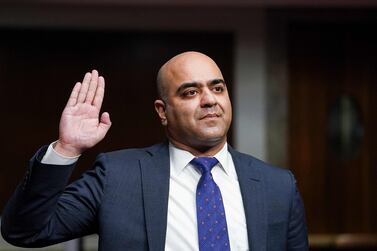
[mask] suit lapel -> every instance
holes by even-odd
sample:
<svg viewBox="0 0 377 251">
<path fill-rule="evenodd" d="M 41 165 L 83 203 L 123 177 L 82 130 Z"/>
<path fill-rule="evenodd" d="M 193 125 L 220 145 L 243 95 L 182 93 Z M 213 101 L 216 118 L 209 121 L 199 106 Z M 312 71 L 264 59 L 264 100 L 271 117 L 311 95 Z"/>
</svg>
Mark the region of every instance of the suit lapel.
<svg viewBox="0 0 377 251">
<path fill-rule="evenodd" d="M 168 146 L 166 143 L 146 149 L 150 156 L 140 159 L 140 163 L 142 176 L 142 183 L 147 234 L 149 247 L 150 251 L 163 251 L 165 247 L 167 220 L 167 213 L 169 190 L 170 164 Z M 250 157 L 242 154 L 234 150 L 229 145 L 229 150 L 232 156 L 237 173 L 242 195 L 246 218 L 250 250 L 266 251 L 267 223 L 267 217 L 265 205 L 264 190 L 263 182 L 260 171 Z"/>
<path fill-rule="evenodd" d="M 170 164 L 169 157 L 169 153 L 167 144 L 160 144 L 147 149 L 149 156 L 140 160 L 141 171 L 142 175 L 142 183 L 144 204 L 145 216 L 149 250 L 154 251 L 163 251 L 165 247 L 166 230 L 167 222 L 167 213 L 169 190 Z"/>
<path fill-rule="evenodd" d="M 266 250 L 267 226 L 267 215 L 265 206 L 264 185 L 260 171 L 251 158 L 236 151 L 229 147 L 229 150 L 232 156 L 237 173 L 242 195 L 246 218 L 247 224 L 249 247 L 251 251 L 257 250 L 262 251 Z"/>
</svg>

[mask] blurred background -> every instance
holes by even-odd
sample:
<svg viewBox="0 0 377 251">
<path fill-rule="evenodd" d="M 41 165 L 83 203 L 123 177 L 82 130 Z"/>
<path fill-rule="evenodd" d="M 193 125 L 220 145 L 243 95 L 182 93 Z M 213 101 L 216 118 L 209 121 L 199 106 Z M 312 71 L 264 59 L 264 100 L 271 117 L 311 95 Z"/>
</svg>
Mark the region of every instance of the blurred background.
<svg viewBox="0 0 377 251">
<path fill-rule="evenodd" d="M 377 250 L 377 0 L 339 0 L 335 1 L 317 0 L 189 0 L 94 0 L 90 1 L 60 0 L 0 1 L 0 102 L 2 143 L 0 149 L 3 155 L 0 173 L 0 211 L 23 176 L 29 160 L 38 148 L 57 139 L 59 118 L 73 85 L 82 79 L 85 72 L 95 68 L 105 77 L 107 85 L 103 109 L 111 114 L 113 125 L 105 140 L 81 158 L 72 179 L 76 178 L 89 167 L 98 153 L 128 147 L 142 147 L 164 140 L 164 134 L 153 108 L 153 102 L 156 96 L 155 79 L 159 67 L 168 59 L 178 53 L 189 50 L 196 50 L 208 54 L 219 64 L 231 93 L 234 116 L 229 142 L 237 149 L 279 166 L 291 169 L 295 174 L 306 208 L 311 250 Z M 38 250 L 97 250 L 96 235 L 81 240 Z M 0 250 L 25 250 L 10 246 L 0 238 Z"/>
</svg>

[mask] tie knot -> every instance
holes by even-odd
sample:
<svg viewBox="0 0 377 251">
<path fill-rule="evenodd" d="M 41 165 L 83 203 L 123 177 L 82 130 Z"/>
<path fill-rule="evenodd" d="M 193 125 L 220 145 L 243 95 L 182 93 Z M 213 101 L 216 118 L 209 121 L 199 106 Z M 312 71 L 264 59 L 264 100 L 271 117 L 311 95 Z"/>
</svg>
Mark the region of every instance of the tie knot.
<svg viewBox="0 0 377 251">
<path fill-rule="evenodd" d="M 215 157 L 194 157 L 196 158 L 192 159 L 190 163 L 196 167 L 200 170 L 202 174 L 209 172 L 211 172 L 212 168 L 219 162 Z"/>
</svg>

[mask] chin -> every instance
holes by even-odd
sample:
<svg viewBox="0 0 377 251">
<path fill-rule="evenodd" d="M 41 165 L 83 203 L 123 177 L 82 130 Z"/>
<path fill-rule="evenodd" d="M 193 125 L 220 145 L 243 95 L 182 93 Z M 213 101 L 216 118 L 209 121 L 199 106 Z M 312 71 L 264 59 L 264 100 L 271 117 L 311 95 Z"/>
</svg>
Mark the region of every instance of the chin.
<svg viewBox="0 0 377 251">
<path fill-rule="evenodd" d="M 201 135 L 200 140 L 200 141 L 209 146 L 211 146 L 224 142 L 226 139 L 226 135 L 218 133 L 214 134 L 209 134 Z"/>
<path fill-rule="evenodd" d="M 225 135 L 226 137 L 226 133 L 224 129 L 222 128 L 214 127 L 210 127 L 200 131 L 202 132 L 199 133 L 199 134 L 201 137 L 209 140 L 212 139 L 224 138 Z"/>
</svg>

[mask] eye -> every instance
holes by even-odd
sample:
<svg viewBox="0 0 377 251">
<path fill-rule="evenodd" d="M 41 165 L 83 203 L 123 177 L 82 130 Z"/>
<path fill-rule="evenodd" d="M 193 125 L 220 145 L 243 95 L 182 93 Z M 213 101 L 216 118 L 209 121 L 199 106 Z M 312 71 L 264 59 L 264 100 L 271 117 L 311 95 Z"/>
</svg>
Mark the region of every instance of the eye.
<svg viewBox="0 0 377 251">
<path fill-rule="evenodd" d="M 196 95 L 198 93 L 197 90 L 195 90 L 191 89 L 193 90 L 188 90 L 183 93 L 183 96 L 187 97 L 191 97 Z"/>
<path fill-rule="evenodd" d="M 215 86 L 213 89 L 214 92 L 220 93 L 224 91 L 224 87 L 222 86 Z"/>
</svg>

